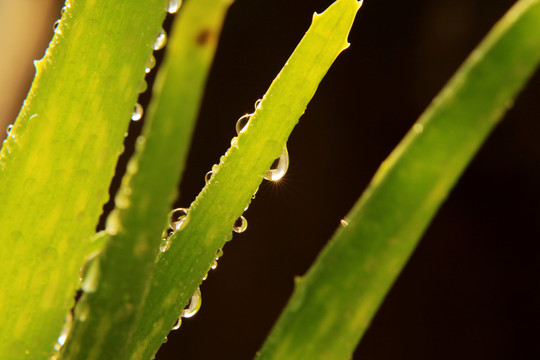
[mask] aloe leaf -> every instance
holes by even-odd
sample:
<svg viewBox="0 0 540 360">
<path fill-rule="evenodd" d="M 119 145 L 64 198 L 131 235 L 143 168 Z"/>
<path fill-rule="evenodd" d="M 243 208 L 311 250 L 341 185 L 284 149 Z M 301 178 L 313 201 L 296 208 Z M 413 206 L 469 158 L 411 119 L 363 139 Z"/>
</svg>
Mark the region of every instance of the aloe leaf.
<svg viewBox="0 0 540 360">
<path fill-rule="evenodd" d="M 361 4 L 355 0 L 338 0 L 321 15 L 315 15 L 311 26 L 282 70 L 270 87 L 247 126 L 222 158 L 211 179 L 190 207 L 182 228 L 172 236 L 170 248 L 166 252 L 160 253 L 154 271 L 151 286 L 135 337 L 141 341 L 135 344 L 133 359 L 148 359 L 157 351 L 163 339 L 172 328 L 181 312 L 215 259 L 218 252 L 231 237 L 233 223 L 242 214 L 272 163 L 282 152 L 288 136 L 299 119 L 321 80 L 339 53 L 348 46 L 346 39 L 356 14 Z"/>
<path fill-rule="evenodd" d="M 61 359 L 131 359 L 134 351 L 150 334 L 134 334 L 140 317 L 160 243 L 163 231 L 167 225 L 167 215 L 177 195 L 177 185 L 184 168 L 191 137 L 202 96 L 206 79 L 212 62 L 224 17 L 230 4 L 228 0 L 199 0 L 187 2 L 181 9 L 175 21 L 167 47 L 167 52 L 153 88 L 153 98 L 148 110 L 142 135 L 138 138 L 136 151 L 129 163 L 115 202 L 116 206 L 107 223 L 108 241 L 102 252 L 96 259 L 96 272 L 87 274 L 87 279 L 83 280 L 83 290 L 87 289 L 76 306 L 74 324 L 61 353 Z M 84 284 L 93 281 L 97 282 L 95 288 Z"/>
<path fill-rule="evenodd" d="M 78 270 L 93 246 L 89 238 L 93 235 L 103 204 L 107 199 L 109 186 L 137 95 L 137 88 L 144 76 L 144 65 L 151 53 L 153 42 L 165 17 L 164 0 L 102 1 L 67 1 L 60 23 L 44 57 L 35 63 L 36 75 L 29 94 L 9 136 L 3 145 L 0 158 L 0 283 L 2 291 L 0 295 L 0 359 L 45 359 L 51 356 L 67 312 L 73 304 L 73 297 L 78 284 Z"/>
<path fill-rule="evenodd" d="M 499 122 L 540 61 L 540 2 L 535 0 L 522 0 L 515 4 L 474 51 L 376 173 L 369 186 L 306 275 L 296 281 L 295 291 L 259 354 L 258 359 L 346 359 L 351 357 L 356 345 L 368 326 L 384 297 L 399 274 L 434 215 L 467 165 L 495 125 Z"/>
</svg>

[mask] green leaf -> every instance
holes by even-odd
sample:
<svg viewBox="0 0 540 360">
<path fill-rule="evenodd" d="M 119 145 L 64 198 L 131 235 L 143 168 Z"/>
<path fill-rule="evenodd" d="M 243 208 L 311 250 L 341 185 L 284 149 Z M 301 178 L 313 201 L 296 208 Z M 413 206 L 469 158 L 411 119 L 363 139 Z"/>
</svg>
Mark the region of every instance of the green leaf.
<svg viewBox="0 0 540 360">
<path fill-rule="evenodd" d="M 532 75 L 540 60 L 540 2 L 535 0 L 522 0 L 511 9 L 474 51 L 389 157 L 381 166 L 367 189 L 305 277 L 297 279 L 294 293 L 259 354 L 258 359 L 310 359 L 347 359 L 351 357 L 356 345 L 368 326 L 382 300 L 399 274 L 432 218 L 467 165 L 492 129 L 500 120 L 526 82 Z"/>
<path fill-rule="evenodd" d="M 103 204 L 107 199 L 109 186 L 137 95 L 137 89 L 144 76 L 144 65 L 151 53 L 151 48 L 165 15 L 164 0 L 102 1 L 68 1 L 61 22 L 43 59 L 35 62 L 36 75 L 30 92 L 0 155 L 0 271 L 0 319 L 0 359 L 44 359 L 50 357 L 67 312 L 73 303 L 73 297 L 78 284 L 77 271 L 93 246 L 89 239 L 93 235 Z"/>
<path fill-rule="evenodd" d="M 189 213 L 183 224 L 182 230 L 172 236 L 169 250 L 159 255 L 152 279 L 152 284 L 135 337 L 145 341 L 135 344 L 133 359 L 146 359 L 151 357 L 161 345 L 163 339 L 173 326 L 185 305 L 195 291 L 226 241 L 231 240 L 232 225 L 242 214 L 272 163 L 281 153 L 288 137 L 328 69 L 341 51 L 348 46 L 346 39 L 360 4 L 355 0 L 339 0 L 321 15 L 315 15 L 312 25 L 260 103 L 245 130 L 238 137 L 216 167 L 212 178 L 189 208 Z"/>
<path fill-rule="evenodd" d="M 152 336 L 151 332 L 143 333 L 137 330 L 150 283 L 163 232 L 167 225 L 167 215 L 177 195 L 177 185 L 183 170 L 207 75 L 212 62 L 224 17 L 230 4 L 230 0 L 199 0 L 189 2 L 180 10 L 167 45 L 167 52 L 153 88 L 153 98 L 148 110 L 142 135 L 138 138 L 136 151 L 129 164 L 116 198 L 116 208 L 108 219 L 107 230 L 111 234 L 105 247 L 95 261 L 93 274 L 89 269 L 84 283 L 95 281 L 96 287 L 88 286 L 75 309 L 75 322 L 61 354 L 61 359 L 118 359 L 141 358 L 137 351 Z M 157 338 L 160 345 L 164 334 Z"/>
</svg>

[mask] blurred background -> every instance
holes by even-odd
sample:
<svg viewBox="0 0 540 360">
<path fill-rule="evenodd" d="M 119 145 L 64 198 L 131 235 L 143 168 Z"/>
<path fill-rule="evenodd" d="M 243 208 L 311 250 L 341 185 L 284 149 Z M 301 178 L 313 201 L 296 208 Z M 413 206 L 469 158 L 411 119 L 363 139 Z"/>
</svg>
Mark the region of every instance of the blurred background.
<svg viewBox="0 0 540 360">
<path fill-rule="evenodd" d="M 288 142 L 291 163 L 288 174 L 280 184 L 263 183 L 247 213 L 248 229 L 226 245 L 218 266 L 202 285 L 203 306 L 197 316 L 185 320 L 180 330 L 171 333 L 156 359 L 252 359 L 293 290 L 293 276 L 303 275 L 363 190 L 378 167 L 473 48 L 515 1 L 505 0 L 376 1 L 366 0 L 358 15 L 349 40 L 352 46 L 340 55 L 322 83 Z M 467 170 L 439 212 L 357 348 L 353 359 L 540 359 L 540 152 L 539 145 L 540 127 L 540 74 L 536 74 Z M 237 0 L 230 8 L 207 87 L 178 203 L 187 207 L 204 185 L 204 175 L 228 148 L 237 118 L 253 109 L 253 105 L 265 92 L 309 26 L 313 11 L 322 12 L 333 0 Z M 41 58 L 53 32 L 53 22 L 60 16 L 61 0 L 0 0 L 0 89 L 1 119 L 3 129 L 15 119 L 34 74 L 33 60 Z M 130 150 L 141 122 L 132 124 L 125 148 Z M 123 156 L 117 170 L 121 175 L 127 156 Z M 142 105 L 148 102 L 149 90 L 141 98 Z"/>
</svg>

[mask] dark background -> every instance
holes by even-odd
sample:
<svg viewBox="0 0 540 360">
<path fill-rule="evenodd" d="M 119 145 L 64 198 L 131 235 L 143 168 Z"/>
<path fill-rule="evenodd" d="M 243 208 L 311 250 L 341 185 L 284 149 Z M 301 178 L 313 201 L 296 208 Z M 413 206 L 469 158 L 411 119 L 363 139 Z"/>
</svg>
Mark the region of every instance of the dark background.
<svg viewBox="0 0 540 360">
<path fill-rule="evenodd" d="M 218 267 L 202 285 L 203 303 L 200 313 L 168 336 L 169 341 L 159 351 L 157 359 L 251 359 L 262 343 L 293 289 L 293 277 L 304 273 L 368 183 L 377 168 L 465 58 L 514 1 L 503 0 L 379 1 L 367 0 L 359 12 L 349 40 L 352 46 L 341 55 L 328 73 L 288 143 L 291 163 L 287 176 L 278 185 L 263 183 L 246 216 L 249 228 L 226 245 Z M 433 221 L 355 352 L 354 359 L 540 359 L 540 265 L 539 236 L 540 186 L 539 113 L 540 77 L 537 73 L 474 160 Z M 204 185 L 204 175 L 227 149 L 238 117 L 252 110 L 309 26 L 313 11 L 321 12 L 333 1 L 237 0 L 230 8 L 207 87 L 178 204 L 187 207 Z M 133 135 L 138 131 L 138 123 L 130 129 Z M 44 39 L 45 47 L 53 32 Z"/>
</svg>

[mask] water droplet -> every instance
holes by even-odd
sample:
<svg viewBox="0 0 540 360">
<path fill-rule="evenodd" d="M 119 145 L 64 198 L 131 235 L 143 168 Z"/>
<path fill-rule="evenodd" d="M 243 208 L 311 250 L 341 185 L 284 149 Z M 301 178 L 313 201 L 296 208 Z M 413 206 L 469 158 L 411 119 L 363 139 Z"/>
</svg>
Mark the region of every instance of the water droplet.
<svg viewBox="0 0 540 360">
<path fill-rule="evenodd" d="M 155 51 L 162 49 L 165 45 L 167 41 L 167 37 L 165 31 L 162 29 L 161 29 L 154 42 L 153 46 L 153 50 L 157 50 Z"/>
<path fill-rule="evenodd" d="M 161 244 L 160 247 L 160 252 L 164 253 L 165 252 L 169 250 L 172 242 L 168 239 L 164 239 Z"/>
<path fill-rule="evenodd" d="M 146 65 L 145 66 L 145 73 L 149 73 L 155 66 L 156 64 L 156 60 L 154 56 L 152 54 L 147 61 Z"/>
<path fill-rule="evenodd" d="M 13 125 L 11 124 L 7 126 L 6 129 L 6 133 L 9 138 L 10 134 L 10 133 L 13 127 Z"/>
<path fill-rule="evenodd" d="M 60 23 L 60 19 L 59 19 L 55 21 L 53 25 L 53 31 L 56 32 Z"/>
<path fill-rule="evenodd" d="M 220 250 L 219 248 L 216 254 L 216 258 L 221 258 L 219 257 L 223 256 L 223 251 L 220 247 Z"/>
<path fill-rule="evenodd" d="M 87 269 L 84 273 L 82 277 L 81 288 L 84 292 L 88 293 L 92 293 L 96 291 L 98 287 L 100 274 L 100 269 L 98 257 L 94 256 L 89 262 L 87 266 Z"/>
<path fill-rule="evenodd" d="M 214 261 L 211 266 L 210 268 L 213 270 L 214 270 L 216 269 L 218 264 L 216 259 L 214 259 Z"/>
<path fill-rule="evenodd" d="M 136 103 L 134 109 L 134 110 L 131 116 L 131 120 L 136 121 L 140 120 L 142 118 L 143 114 L 143 107 L 138 103 Z"/>
<path fill-rule="evenodd" d="M 253 114 L 246 114 L 239 118 L 236 124 L 236 129 L 237 135 L 238 135 L 246 130 L 250 119 Z"/>
<path fill-rule="evenodd" d="M 167 10 L 168 13 L 172 14 L 176 13 L 181 6 L 182 4 L 182 0 L 169 0 L 169 2 L 166 10 Z"/>
<path fill-rule="evenodd" d="M 207 273 L 203 276 L 202 280 L 205 281 L 208 277 L 208 273 Z"/>
<path fill-rule="evenodd" d="M 237 147 L 238 137 L 233 137 L 231 140 L 231 147 Z"/>
<path fill-rule="evenodd" d="M 57 342 L 54 347 L 55 351 L 60 351 L 60 350 L 65 343 L 66 340 L 72 327 L 73 321 L 73 317 L 70 311 L 66 316 L 63 328 L 62 329 L 60 336 L 57 338 Z"/>
<path fill-rule="evenodd" d="M 247 228 L 247 221 L 244 216 L 240 216 L 235 222 L 233 225 L 233 231 L 237 233 L 241 233 L 245 231 Z"/>
<path fill-rule="evenodd" d="M 276 181 L 281 179 L 286 173 L 288 169 L 289 163 L 289 157 L 287 147 L 285 146 L 281 155 L 272 165 L 265 177 L 266 180 L 272 181 Z"/>
<path fill-rule="evenodd" d="M 180 327 L 182 323 L 182 321 L 181 317 L 179 317 L 176 322 L 172 329 L 170 330 L 178 330 Z"/>
<path fill-rule="evenodd" d="M 200 288 L 198 287 L 194 294 L 192 296 L 188 308 L 184 309 L 181 314 L 181 317 L 188 318 L 189 318 L 195 315 L 199 310 L 201 306 L 202 300 Z"/>
<path fill-rule="evenodd" d="M 171 229 L 176 230 L 180 230 L 180 229 L 186 218 L 188 213 L 188 209 L 184 208 L 177 208 L 173 210 L 172 210 L 169 215 L 169 225 Z"/>
<path fill-rule="evenodd" d="M 207 184 L 210 180 L 213 174 L 213 171 L 210 171 L 206 173 L 205 178 L 205 183 Z"/>
<path fill-rule="evenodd" d="M 79 271 L 79 282 L 82 284 L 83 281 L 86 277 L 91 264 L 99 254 L 99 251 L 95 251 L 88 256 L 81 267 Z"/>
<path fill-rule="evenodd" d="M 415 123 L 413 127 L 413 131 L 418 134 L 422 133 L 423 131 L 423 125 L 419 123 Z"/>
<path fill-rule="evenodd" d="M 75 309 L 75 313 L 77 320 L 83 322 L 87 320 L 90 311 L 90 307 L 87 301 L 79 301 L 76 305 Z"/>
<path fill-rule="evenodd" d="M 343 227 L 347 227 L 349 224 L 349 222 L 347 220 L 343 219 L 342 220 L 341 218 L 340 223 Z"/>
<path fill-rule="evenodd" d="M 169 238 L 174 232 L 174 230 L 170 228 L 165 229 L 162 233 L 162 240 L 165 240 Z"/>
<path fill-rule="evenodd" d="M 167 343 L 168 342 L 168 338 L 169 337 L 165 336 L 162 342 L 163 343 Z"/>
<path fill-rule="evenodd" d="M 139 93 L 143 93 L 147 90 L 148 86 L 147 81 L 143 79 L 139 85 L 138 92 Z"/>
<path fill-rule="evenodd" d="M 254 108 L 255 106 L 255 110 L 256 110 L 260 109 L 262 101 L 262 99 L 258 99 L 255 103 Z"/>
</svg>

